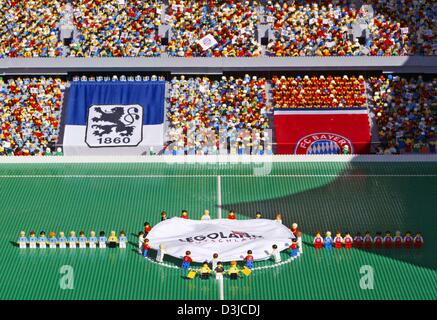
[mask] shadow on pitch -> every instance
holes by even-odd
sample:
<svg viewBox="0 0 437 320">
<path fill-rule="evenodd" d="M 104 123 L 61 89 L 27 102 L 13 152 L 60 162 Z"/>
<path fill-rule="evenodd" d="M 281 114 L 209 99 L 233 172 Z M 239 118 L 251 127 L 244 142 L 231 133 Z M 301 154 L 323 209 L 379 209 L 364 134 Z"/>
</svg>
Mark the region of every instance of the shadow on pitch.
<svg viewBox="0 0 437 320">
<path fill-rule="evenodd" d="M 419 250 L 394 249 L 390 250 L 366 250 L 366 252 L 387 257 L 430 269 L 437 269 L 437 256 L 435 248 L 437 241 L 435 229 L 435 208 L 433 204 L 437 198 L 436 179 L 432 177 L 399 177 L 399 175 L 415 175 L 426 174 L 426 169 L 432 174 L 437 174 L 437 164 L 427 164 L 428 168 L 423 168 L 423 163 L 418 167 L 408 163 L 386 163 L 371 165 L 360 162 L 351 162 L 345 170 L 332 182 L 320 187 L 277 198 L 260 201 L 255 201 L 224 204 L 222 208 L 226 210 L 234 210 L 239 214 L 254 218 L 256 211 L 262 211 L 263 218 L 274 219 L 277 213 L 282 213 L 283 221 L 288 227 L 294 222 L 299 222 L 299 227 L 305 234 L 312 236 L 318 231 L 324 232 L 329 229 L 335 236 L 335 231 L 349 232 L 353 235 L 357 232 L 364 233 L 368 231 L 372 233 L 390 231 L 394 233 L 397 229 L 403 233 L 409 231 L 414 232 L 421 232 L 424 237 L 425 244 L 423 248 Z M 244 190 L 244 183 L 254 183 L 253 179 L 235 183 L 241 184 L 241 190 Z M 302 178 L 288 177 L 287 185 Z M 281 187 L 279 177 L 277 189 Z M 311 247 L 313 243 L 305 243 Z"/>
</svg>

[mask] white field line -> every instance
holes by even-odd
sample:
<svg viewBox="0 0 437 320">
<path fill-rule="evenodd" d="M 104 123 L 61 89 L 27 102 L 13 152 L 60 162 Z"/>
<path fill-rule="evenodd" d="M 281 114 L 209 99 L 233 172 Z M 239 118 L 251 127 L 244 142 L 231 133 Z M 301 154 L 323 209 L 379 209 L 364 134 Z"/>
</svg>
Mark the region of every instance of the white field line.
<svg viewBox="0 0 437 320">
<path fill-rule="evenodd" d="M 221 176 L 217 174 L 217 208 L 218 206 L 217 217 L 218 219 L 222 219 L 222 200 L 221 181 Z M 223 277 L 221 277 L 217 280 L 218 282 L 218 290 L 219 300 L 222 301 L 224 300 L 224 281 Z"/>
<path fill-rule="evenodd" d="M 222 199 L 221 182 L 221 177 L 219 174 L 217 177 L 217 197 L 218 215 L 218 219 L 222 219 Z"/>
<path fill-rule="evenodd" d="M 224 281 L 223 277 L 222 277 L 217 280 L 218 282 L 219 298 L 219 300 L 224 300 Z"/>
<path fill-rule="evenodd" d="M 228 175 L 221 175 L 220 177 L 252 178 L 320 178 L 327 177 L 340 178 L 344 177 L 357 178 L 369 177 L 412 178 L 416 177 L 421 178 L 426 177 L 433 178 L 437 177 L 437 174 L 307 174 L 289 174 L 257 175 L 232 174 Z M 79 178 L 112 179 L 112 178 L 125 179 L 160 178 L 211 178 L 218 177 L 215 175 L 186 175 L 188 174 L 180 175 L 94 175 L 47 175 L 43 174 L 39 175 L 30 175 L 26 174 L 20 175 L 15 174 L 13 175 L 0 175 L 0 179 L 15 178 L 13 179 L 22 178 L 51 178 L 55 179 L 64 178 Z"/>
</svg>

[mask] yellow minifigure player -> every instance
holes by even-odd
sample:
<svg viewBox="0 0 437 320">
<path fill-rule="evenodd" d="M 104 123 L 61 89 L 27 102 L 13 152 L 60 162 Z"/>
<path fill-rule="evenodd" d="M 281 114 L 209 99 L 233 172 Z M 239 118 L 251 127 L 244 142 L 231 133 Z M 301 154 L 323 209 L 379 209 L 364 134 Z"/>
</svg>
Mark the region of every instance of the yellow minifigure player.
<svg viewBox="0 0 437 320">
<path fill-rule="evenodd" d="M 200 269 L 201 279 L 206 280 L 208 280 L 210 276 L 211 272 L 211 270 L 209 266 L 207 261 L 205 261 Z"/>
<path fill-rule="evenodd" d="M 229 268 L 228 273 L 230 277 L 231 280 L 236 280 L 238 277 L 240 271 L 237 265 L 237 263 L 236 261 L 232 261 Z"/>
<path fill-rule="evenodd" d="M 117 246 L 118 242 L 118 237 L 117 239 L 116 233 L 115 231 L 111 231 L 110 236 L 108 238 L 108 247 L 113 248 Z"/>
</svg>

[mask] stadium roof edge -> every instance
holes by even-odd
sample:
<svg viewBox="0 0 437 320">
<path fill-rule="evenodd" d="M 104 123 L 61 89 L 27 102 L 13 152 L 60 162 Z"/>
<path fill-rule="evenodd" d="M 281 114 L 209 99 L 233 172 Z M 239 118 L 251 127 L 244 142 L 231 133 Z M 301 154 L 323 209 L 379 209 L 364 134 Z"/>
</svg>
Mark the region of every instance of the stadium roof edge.
<svg viewBox="0 0 437 320">
<path fill-rule="evenodd" d="M 5 75 L 12 74 L 37 73 L 42 74 L 53 73 L 86 72 L 92 71 L 97 72 L 114 72 L 141 71 L 187 73 L 217 73 L 235 71 L 286 71 L 290 70 L 321 71 L 361 71 L 387 71 L 397 73 L 437 73 L 437 56 L 358 56 L 356 57 L 264 57 L 242 58 L 187 58 L 171 57 L 149 58 L 20 58 L 10 58 L 0 59 L 0 72 Z"/>
</svg>

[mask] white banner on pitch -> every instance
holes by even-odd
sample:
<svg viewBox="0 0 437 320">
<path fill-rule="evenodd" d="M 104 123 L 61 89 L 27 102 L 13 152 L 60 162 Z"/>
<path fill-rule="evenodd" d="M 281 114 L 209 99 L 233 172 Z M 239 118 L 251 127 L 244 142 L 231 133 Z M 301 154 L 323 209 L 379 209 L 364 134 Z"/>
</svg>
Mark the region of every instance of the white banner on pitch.
<svg viewBox="0 0 437 320">
<path fill-rule="evenodd" d="M 214 37 L 210 34 L 207 35 L 201 39 L 196 42 L 201 46 L 203 50 L 207 50 L 212 47 L 218 44 L 218 43 Z"/>
<path fill-rule="evenodd" d="M 278 246 L 278 251 L 283 251 L 289 247 L 294 236 L 289 229 L 280 223 L 268 219 L 235 220 L 221 219 L 206 221 L 190 220 L 178 218 L 173 218 L 162 222 L 155 226 L 147 236 L 153 249 L 157 250 L 162 243 L 165 246 L 167 254 L 180 259 L 184 256 L 186 251 L 191 251 L 193 261 L 198 262 L 210 261 L 214 253 L 218 253 L 220 261 L 226 262 L 236 260 L 243 260 L 248 250 L 253 250 L 253 255 L 255 260 L 264 260 L 269 259 L 274 243 Z"/>
</svg>

